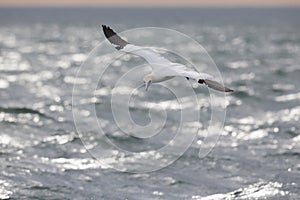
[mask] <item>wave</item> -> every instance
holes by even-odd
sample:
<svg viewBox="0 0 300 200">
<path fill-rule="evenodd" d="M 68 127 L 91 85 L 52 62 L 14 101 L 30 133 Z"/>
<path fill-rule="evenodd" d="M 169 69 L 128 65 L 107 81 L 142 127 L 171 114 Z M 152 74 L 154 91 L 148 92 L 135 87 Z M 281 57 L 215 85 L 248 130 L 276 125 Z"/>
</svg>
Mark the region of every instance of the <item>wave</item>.
<svg viewBox="0 0 300 200">
<path fill-rule="evenodd" d="M 52 117 L 47 115 L 46 114 L 34 109 L 25 107 L 0 107 L 0 112 L 12 114 L 35 114 L 40 116 L 41 117 L 49 119 L 56 121 L 57 120 Z"/>
</svg>

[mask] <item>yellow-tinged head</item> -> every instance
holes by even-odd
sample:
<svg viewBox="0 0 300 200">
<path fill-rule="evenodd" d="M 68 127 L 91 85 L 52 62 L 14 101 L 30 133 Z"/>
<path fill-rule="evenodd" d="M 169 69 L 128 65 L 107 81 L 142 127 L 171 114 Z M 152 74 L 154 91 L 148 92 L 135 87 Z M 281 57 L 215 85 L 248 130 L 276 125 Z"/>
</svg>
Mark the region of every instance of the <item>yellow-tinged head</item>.
<svg viewBox="0 0 300 200">
<path fill-rule="evenodd" d="M 147 91 L 149 86 L 150 86 L 153 81 L 153 75 L 151 74 L 149 74 L 145 76 L 143 80 L 146 88 L 144 89 Z"/>
</svg>

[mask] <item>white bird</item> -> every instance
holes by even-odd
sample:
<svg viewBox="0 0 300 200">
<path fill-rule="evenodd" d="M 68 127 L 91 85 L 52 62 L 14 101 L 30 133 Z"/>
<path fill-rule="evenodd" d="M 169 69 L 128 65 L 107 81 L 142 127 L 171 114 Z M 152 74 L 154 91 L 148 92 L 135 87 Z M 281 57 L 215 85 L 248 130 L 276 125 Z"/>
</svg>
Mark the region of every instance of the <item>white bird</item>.
<svg viewBox="0 0 300 200">
<path fill-rule="evenodd" d="M 204 84 L 213 89 L 224 92 L 233 92 L 233 90 L 226 87 L 214 80 L 212 76 L 208 74 L 204 73 L 199 73 L 188 68 L 184 65 L 179 63 L 174 63 L 163 57 L 161 55 L 151 48 L 138 46 L 131 44 L 120 37 L 108 26 L 102 24 L 103 31 L 106 38 L 114 45 L 116 49 L 127 53 L 131 53 L 139 56 L 145 59 L 151 66 L 152 72 L 144 77 L 144 82 L 146 90 L 147 91 L 149 87 L 152 83 L 156 83 L 164 81 L 173 78 L 177 76 L 185 77 L 187 80 L 192 79 L 196 80 L 200 84 Z"/>
</svg>

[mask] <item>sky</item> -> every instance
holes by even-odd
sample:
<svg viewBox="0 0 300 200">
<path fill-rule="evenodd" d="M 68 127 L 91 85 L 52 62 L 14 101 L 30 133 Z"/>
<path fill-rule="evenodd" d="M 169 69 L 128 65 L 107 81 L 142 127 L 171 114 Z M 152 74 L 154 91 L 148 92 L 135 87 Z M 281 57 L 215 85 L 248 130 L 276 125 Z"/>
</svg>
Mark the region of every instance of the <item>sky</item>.
<svg viewBox="0 0 300 200">
<path fill-rule="evenodd" d="M 147 6 L 156 7 L 179 7 L 183 6 L 188 7 L 241 7 L 275 7 L 282 6 L 289 7 L 300 6 L 300 0 L 153 0 L 149 1 L 137 0 L 0 0 L 0 7 L 13 6 L 21 7 L 48 6 L 54 7 L 67 6 L 84 6 L 88 7 L 92 6 L 103 7 L 133 7 L 131 6 L 140 7 L 149 7 Z"/>
</svg>

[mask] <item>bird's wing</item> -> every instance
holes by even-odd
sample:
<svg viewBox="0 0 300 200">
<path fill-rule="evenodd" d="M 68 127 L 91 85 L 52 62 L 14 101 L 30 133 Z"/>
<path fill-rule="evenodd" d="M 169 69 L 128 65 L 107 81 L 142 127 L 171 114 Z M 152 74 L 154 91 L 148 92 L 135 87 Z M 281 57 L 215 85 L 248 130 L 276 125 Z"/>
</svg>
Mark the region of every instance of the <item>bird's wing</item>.
<svg viewBox="0 0 300 200">
<path fill-rule="evenodd" d="M 163 66 L 170 65 L 172 62 L 162 56 L 153 49 L 148 47 L 142 47 L 131 44 L 124 40 L 119 36 L 109 27 L 105 25 L 102 25 L 103 31 L 106 38 L 114 45 L 116 49 L 124 52 L 131 53 L 135 55 L 137 55 L 143 58 L 154 68 L 158 66 Z"/>
<path fill-rule="evenodd" d="M 197 81 L 198 83 L 207 85 L 208 87 L 219 91 L 226 92 L 233 92 L 233 90 L 228 88 L 224 86 L 220 83 L 214 80 L 214 76 L 213 78 L 211 75 L 204 73 L 200 73 L 190 69 L 185 66 L 181 64 L 175 63 L 171 63 L 173 64 L 169 66 L 171 67 L 167 67 L 160 70 L 159 74 L 163 74 L 165 76 L 180 76 L 185 77 L 188 79 L 193 79 Z"/>
<path fill-rule="evenodd" d="M 102 25 L 103 31 L 105 36 L 110 42 L 111 43 L 114 45 L 117 50 L 119 50 L 123 48 L 128 44 L 129 44 L 128 42 L 124 40 L 120 37 L 109 27 L 105 25 Z"/>
<path fill-rule="evenodd" d="M 172 76 L 173 73 L 173 76 L 181 76 L 186 77 L 190 79 L 193 79 L 198 81 L 200 79 L 212 79 L 214 78 L 210 75 L 205 73 L 200 73 L 193 70 L 189 68 L 182 64 L 178 63 L 173 63 L 167 67 L 163 69 L 161 69 L 159 73 L 165 74 L 167 76 Z"/>
<path fill-rule="evenodd" d="M 116 49 L 121 51 L 134 54 L 144 58 L 151 66 L 154 74 L 161 76 L 181 76 L 193 79 L 197 81 L 201 84 L 205 84 L 209 87 L 219 91 L 228 92 L 234 91 L 225 87 L 221 84 L 213 80 L 213 77 L 208 74 L 204 73 L 199 73 L 195 71 L 191 70 L 182 64 L 174 63 L 165 58 L 158 53 L 154 49 L 147 47 L 142 47 L 131 44 L 123 39 L 119 36 L 108 26 L 102 24 L 103 31 L 106 38 L 114 45 Z"/>
<path fill-rule="evenodd" d="M 207 79 L 205 81 L 204 79 L 204 84 L 205 84 L 209 87 L 216 90 L 224 92 L 233 92 L 235 91 L 231 89 L 226 87 L 219 83 L 219 82 Z"/>
<path fill-rule="evenodd" d="M 122 49 L 120 50 L 129 53 L 131 53 L 139 56 L 143 58 L 154 68 L 158 66 L 167 66 L 171 64 L 172 64 L 172 62 L 159 54 L 153 48 L 147 47 L 143 47 L 130 44 L 128 44 Z"/>
</svg>

